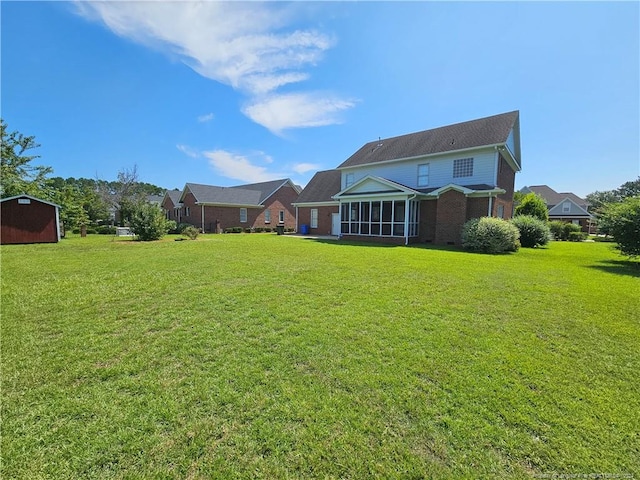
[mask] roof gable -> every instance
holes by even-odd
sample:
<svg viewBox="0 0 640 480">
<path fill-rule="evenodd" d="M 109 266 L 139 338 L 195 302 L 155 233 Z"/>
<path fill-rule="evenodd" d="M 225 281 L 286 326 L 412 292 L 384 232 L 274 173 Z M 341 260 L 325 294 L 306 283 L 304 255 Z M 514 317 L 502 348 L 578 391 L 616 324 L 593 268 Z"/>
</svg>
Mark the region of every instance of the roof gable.
<svg viewBox="0 0 640 480">
<path fill-rule="evenodd" d="M 572 202 L 584 209 L 585 209 L 589 206 L 589 202 L 570 192 L 559 193 L 546 185 L 537 185 L 533 186 L 523 187 L 520 191 L 524 193 L 535 193 L 544 199 L 548 208 L 552 208 L 562 202 L 566 198 L 570 198 Z"/>
<path fill-rule="evenodd" d="M 574 201 L 571 197 L 568 196 L 563 198 L 560 202 L 551 208 L 550 208 L 548 213 L 550 217 L 573 217 L 578 216 L 591 217 L 591 214 L 584 208 Z M 569 210 L 566 212 L 564 208 L 565 204 L 569 204 Z"/>
<path fill-rule="evenodd" d="M 313 203 L 332 202 L 336 201 L 332 197 L 340 191 L 341 183 L 341 172 L 338 170 L 317 171 L 315 174 L 299 195 L 295 203 Z"/>
<path fill-rule="evenodd" d="M 506 145 L 511 133 L 519 124 L 519 111 L 511 112 L 456 124 L 390 138 L 367 143 L 344 162 L 337 168 L 345 168 L 381 162 L 456 151 L 478 147 L 498 145 Z M 516 145 L 514 154 L 519 157 L 519 145 Z M 519 140 L 519 134 L 514 136 Z"/>
<path fill-rule="evenodd" d="M 240 205 L 261 207 L 264 202 L 281 188 L 289 184 L 295 191 L 299 193 L 299 189 L 292 183 L 290 179 L 282 179 L 273 181 L 227 187 L 224 187 L 191 183 L 187 183 L 178 201 L 182 201 L 188 191 L 194 196 L 196 203 L 203 204 Z"/>
<path fill-rule="evenodd" d="M 357 182 L 336 194 L 334 198 L 339 198 L 344 196 L 368 194 L 393 194 L 397 193 L 404 194 L 416 194 L 420 193 L 415 190 L 390 180 L 381 177 L 368 175 Z"/>
<path fill-rule="evenodd" d="M 61 208 L 61 206 L 52 202 L 46 201 L 30 195 L 24 194 L 20 194 L 22 195 L 17 195 L 0 199 L 0 203 L 2 202 L 9 201 L 22 198 L 26 198 L 32 200 L 45 204 L 58 208 Z"/>
</svg>

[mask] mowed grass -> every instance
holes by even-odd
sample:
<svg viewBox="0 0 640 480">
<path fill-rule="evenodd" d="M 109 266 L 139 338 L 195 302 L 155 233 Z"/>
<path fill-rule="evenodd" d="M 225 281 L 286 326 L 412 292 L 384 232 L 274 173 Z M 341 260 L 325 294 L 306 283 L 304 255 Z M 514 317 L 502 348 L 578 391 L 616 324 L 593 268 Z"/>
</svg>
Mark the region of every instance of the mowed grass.
<svg viewBox="0 0 640 480">
<path fill-rule="evenodd" d="M 97 236 L 67 239 L 55 245 L 3 246 L 1 250 L 2 312 L 2 478 L 230 478 L 537 478 L 541 476 L 606 474 L 640 478 L 640 269 L 617 255 L 609 243 L 553 243 L 544 249 L 523 249 L 512 255 L 491 256 L 433 247 L 396 247 L 311 240 L 266 234 L 202 236 L 196 241 L 140 243 Z"/>
</svg>

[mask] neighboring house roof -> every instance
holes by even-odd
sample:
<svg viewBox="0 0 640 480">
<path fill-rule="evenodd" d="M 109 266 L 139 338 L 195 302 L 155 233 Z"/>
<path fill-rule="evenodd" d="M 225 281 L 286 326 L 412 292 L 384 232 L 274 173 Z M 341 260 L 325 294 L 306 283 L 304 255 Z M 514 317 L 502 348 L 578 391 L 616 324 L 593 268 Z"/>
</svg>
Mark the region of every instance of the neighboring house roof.
<svg viewBox="0 0 640 480">
<path fill-rule="evenodd" d="M 590 203 L 574 194 L 570 192 L 559 193 L 546 185 L 538 185 L 534 186 L 524 187 L 520 190 L 523 193 L 534 193 L 542 197 L 545 201 L 549 209 L 550 209 L 559 204 L 564 200 L 568 198 L 574 203 L 584 209 L 587 209 Z"/>
<path fill-rule="evenodd" d="M 170 190 L 165 192 L 165 197 L 163 198 L 169 198 L 175 207 L 176 206 L 180 203 L 180 199 L 182 194 L 182 191 L 176 190 Z"/>
<path fill-rule="evenodd" d="M 434 154 L 458 151 L 482 146 L 505 145 L 512 130 L 519 120 L 519 111 L 506 113 L 423 131 L 380 140 L 367 143 L 344 162 L 338 168 L 352 167 L 398 159 L 402 159 Z M 519 152 L 512 152 L 515 156 L 519 157 Z"/>
<path fill-rule="evenodd" d="M 146 200 L 147 198 L 147 202 L 154 204 L 161 204 L 164 198 L 164 196 L 162 195 L 147 195 Z"/>
<path fill-rule="evenodd" d="M 25 194 L 20 194 L 22 195 L 17 195 L 0 199 L 0 203 L 3 202 L 21 198 L 26 198 L 42 203 L 50 205 L 57 208 L 62 208 L 60 205 L 44 200 Z"/>
<path fill-rule="evenodd" d="M 300 194 L 294 204 L 315 203 L 337 203 L 332 197 L 340 191 L 341 183 L 341 171 L 335 170 L 318 171 L 312 178 Z"/>
<path fill-rule="evenodd" d="M 191 183 L 187 183 L 179 199 L 181 202 L 188 189 L 192 193 L 195 199 L 197 204 L 233 205 L 252 206 L 260 206 L 279 189 L 287 184 L 291 185 L 298 194 L 300 189 L 292 183 L 290 179 L 281 179 L 279 180 L 228 187 L 223 187 Z"/>
</svg>

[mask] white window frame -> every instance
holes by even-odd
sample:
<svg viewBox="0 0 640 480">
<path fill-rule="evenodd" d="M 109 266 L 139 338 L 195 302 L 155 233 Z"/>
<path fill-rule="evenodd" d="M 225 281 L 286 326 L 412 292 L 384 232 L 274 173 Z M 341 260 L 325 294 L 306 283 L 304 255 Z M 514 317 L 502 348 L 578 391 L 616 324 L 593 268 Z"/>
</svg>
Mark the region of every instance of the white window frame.
<svg viewBox="0 0 640 480">
<path fill-rule="evenodd" d="M 310 228 L 318 228 L 318 209 L 313 207 L 310 211 Z"/>
<path fill-rule="evenodd" d="M 500 218 L 504 218 L 504 205 L 500 204 L 499 204 L 497 208 L 497 217 Z"/>
<path fill-rule="evenodd" d="M 265 224 L 267 224 L 271 223 L 271 213 L 269 209 L 266 209 L 264 215 Z"/>
<path fill-rule="evenodd" d="M 279 213 L 279 223 L 284 223 L 285 219 L 285 212 L 284 210 L 280 210 Z"/>
<path fill-rule="evenodd" d="M 240 208 L 240 223 L 247 223 L 247 208 Z"/>
<path fill-rule="evenodd" d="M 417 167 L 417 187 L 424 187 L 428 186 L 429 182 L 429 164 L 427 163 L 425 164 L 419 164 Z"/>
<path fill-rule="evenodd" d="M 473 175 L 474 160 L 473 156 L 468 158 L 456 159 L 453 163 L 453 178 L 459 178 L 472 177 Z"/>
<path fill-rule="evenodd" d="M 185 208 L 185 217 L 190 217 L 190 208 L 191 207 L 187 206 L 183 208 Z"/>
<path fill-rule="evenodd" d="M 562 207 L 562 213 L 569 213 L 571 210 L 571 202 L 567 201 L 564 201 Z"/>
</svg>

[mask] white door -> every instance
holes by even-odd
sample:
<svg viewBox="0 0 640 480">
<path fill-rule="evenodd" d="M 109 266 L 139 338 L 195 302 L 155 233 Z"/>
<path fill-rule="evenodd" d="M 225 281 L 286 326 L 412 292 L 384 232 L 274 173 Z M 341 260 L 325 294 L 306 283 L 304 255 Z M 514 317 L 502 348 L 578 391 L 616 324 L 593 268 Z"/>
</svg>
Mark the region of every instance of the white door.
<svg viewBox="0 0 640 480">
<path fill-rule="evenodd" d="M 332 213 L 332 223 L 331 234 L 336 236 L 340 234 L 341 229 L 340 220 L 340 214 L 338 213 Z"/>
</svg>

